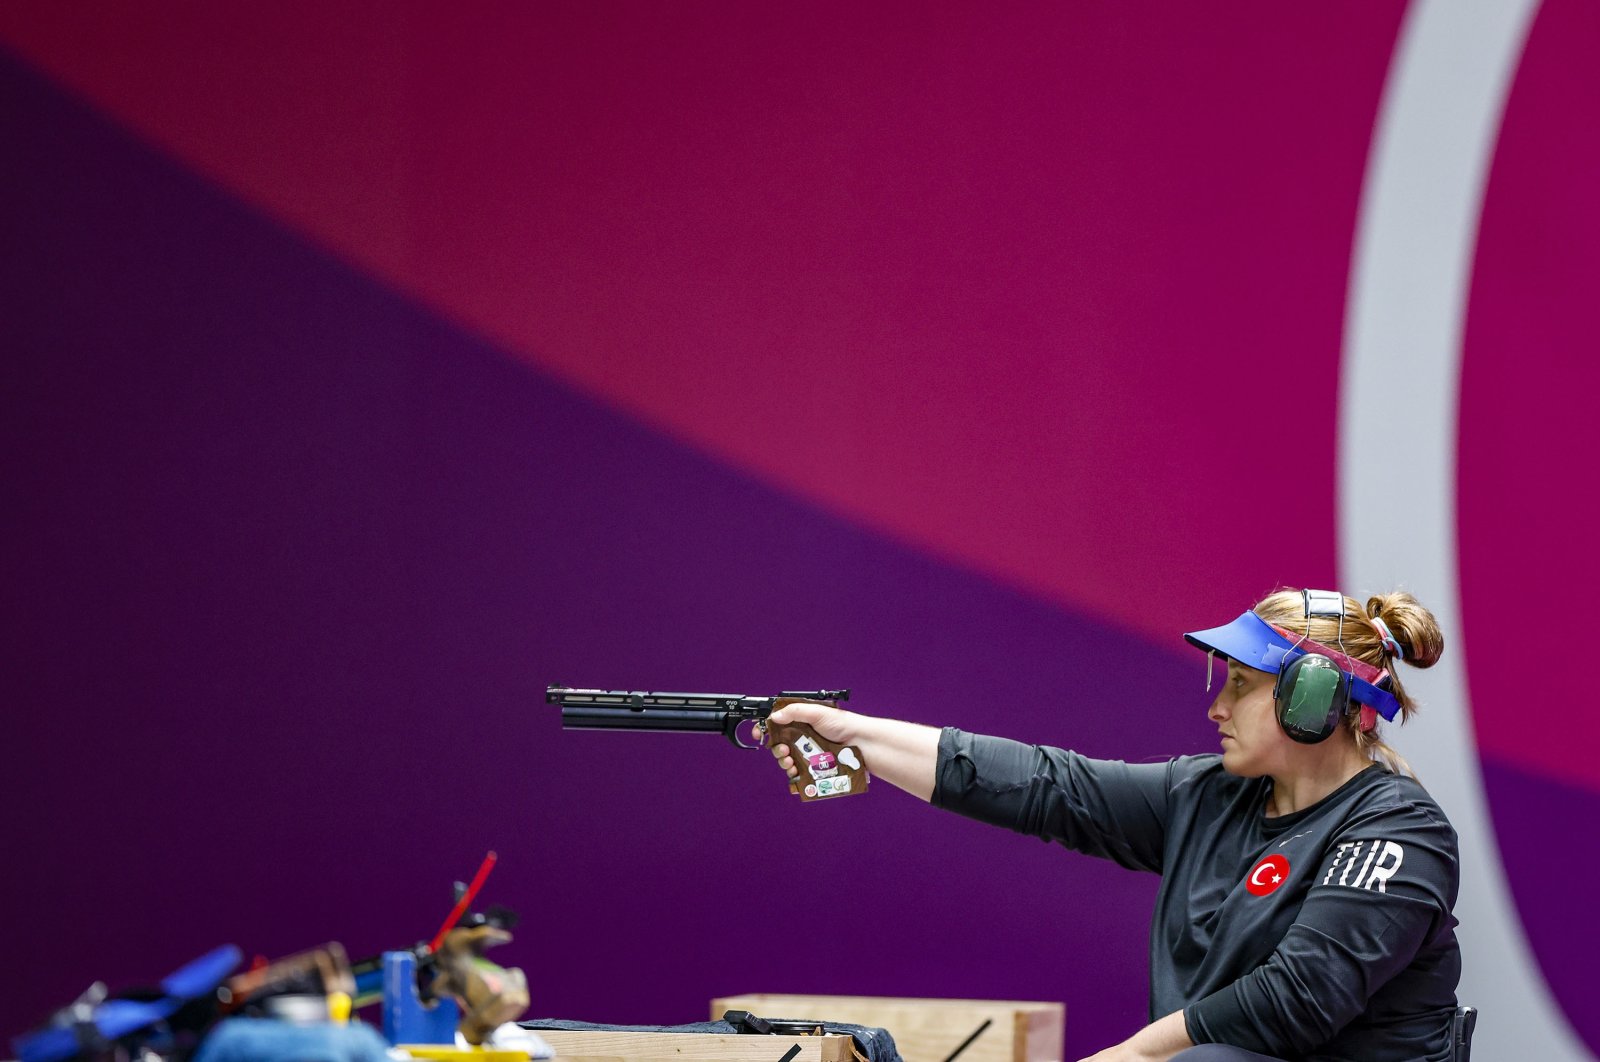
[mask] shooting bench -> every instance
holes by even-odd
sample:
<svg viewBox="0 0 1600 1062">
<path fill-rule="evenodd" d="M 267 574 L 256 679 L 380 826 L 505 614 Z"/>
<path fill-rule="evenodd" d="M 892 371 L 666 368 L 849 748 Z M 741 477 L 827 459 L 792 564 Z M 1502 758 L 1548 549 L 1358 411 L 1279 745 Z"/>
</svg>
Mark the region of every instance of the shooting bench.
<svg viewBox="0 0 1600 1062">
<path fill-rule="evenodd" d="M 537 1032 L 556 1051 L 556 1062 L 739 1062 L 856 1062 L 849 1035 L 783 1037 L 704 1033 L 581 1031 L 541 1030 Z"/>
</svg>

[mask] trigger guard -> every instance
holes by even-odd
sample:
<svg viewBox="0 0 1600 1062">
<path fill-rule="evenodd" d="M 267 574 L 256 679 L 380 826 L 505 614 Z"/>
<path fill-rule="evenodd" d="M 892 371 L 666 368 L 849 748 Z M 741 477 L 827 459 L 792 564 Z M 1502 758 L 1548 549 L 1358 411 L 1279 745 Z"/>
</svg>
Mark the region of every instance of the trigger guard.
<svg viewBox="0 0 1600 1062">
<path fill-rule="evenodd" d="M 740 738 L 740 728 L 747 723 L 752 723 L 752 732 L 765 732 L 766 728 L 763 720 L 742 720 L 735 728 L 732 735 L 733 742 L 740 748 L 751 749 L 758 749 L 764 746 L 759 738 L 756 744 L 749 744 Z"/>
</svg>

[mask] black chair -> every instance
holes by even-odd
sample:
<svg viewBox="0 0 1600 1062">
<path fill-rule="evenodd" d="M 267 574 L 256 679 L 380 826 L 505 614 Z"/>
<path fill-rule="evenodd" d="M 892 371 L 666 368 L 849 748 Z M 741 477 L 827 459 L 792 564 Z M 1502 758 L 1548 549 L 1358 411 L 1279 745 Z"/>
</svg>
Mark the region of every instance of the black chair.
<svg viewBox="0 0 1600 1062">
<path fill-rule="evenodd" d="M 1463 1005 L 1456 1010 L 1452 1024 L 1452 1043 L 1451 1062 L 1469 1062 L 1471 1040 L 1477 1018 L 1477 1012 L 1475 1008 Z"/>
</svg>

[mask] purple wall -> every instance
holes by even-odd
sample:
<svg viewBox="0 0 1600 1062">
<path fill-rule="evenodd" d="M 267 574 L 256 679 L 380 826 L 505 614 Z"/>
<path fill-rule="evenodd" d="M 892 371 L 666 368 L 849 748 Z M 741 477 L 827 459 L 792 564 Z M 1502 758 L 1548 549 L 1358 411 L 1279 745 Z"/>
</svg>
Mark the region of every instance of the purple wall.
<svg viewBox="0 0 1600 1062">
<path fill-rule="evenodd" d="M 92 26 L 56 11 L 0 12 L 0 210 L 4 211 L 6 633 L 11 778 L 4 910 L 20 961 L 0 972 L 0 1036 L 16 1033 L 96 980 L 145 981 L 224 940 L 269 957 L 335 938 L 359 955 L 427 937 L 487 848 L 502 858 L 483 898 L 521 910 L 525 927 L 499 957 L 528 968 L 537 1014 L 611 1021 L 695 1021 L 718 993 L 788 991 L 1065 1000 L 1070 1058 L 1123 1038 L 1142 1021 L 1150 879 L 936 813 L 894 791 L 801 809 L 764 758 L 698 737 L 564 734 L 541 698 L 546 682 L 740 690 L 849 684 L 861 708 L 1140 759 L 1211 749 L 1200 666 L 1176 632 L 1228 617 L 1275 583 L 1333 585 L 1339 332 L 1363 165 L 1402 9 L 1391 2 L 1329 16 L 1268 5 L 1216 15 L 1106 4 L 1003 17 L 971 12 L 540 9 L 476 23 L 403 8 L 380 31 L 351 8 L 257 13 L 113 6 Z M 1463 382 L 1463 597 L 1474 639 L 1531 577 L 1593 583 L 1579 547 L 1592 492 L 1562 490 L 1592 454 L 1593 317 L 1572 308 L 1600 275 L 1600 236 L 1585 197 L 1600 159 L 1563 148 L 1597 102 L 1578 4 L 1549 3 L 1530 40 L 1487 199 Z M 1516 899 L 1544 972 L 1591 1048 L 1600 1029 L 1579 998 L 1596 933 L 1575 920 L 1581 851 L 1556 876 L 1531 870 L 1600 816 L 1600 779 L 1553 727 L 1507 725 L 1506 700 L 1530 700 L 1535 721 L 1569 709 L 1558 684 L 1476 657 L 1471 678 L 1484 777 Z M 775 925 L 823 925 L 851 961 L 797 970 L 770 943 Z M 1530 466 L 1549 478 L 1536 511 L 1509 522 Z M 1289 437 L 1272 429 L 1286 395 L 1314 394 Z M 1553 402 L 1572 426 L 1541 449 Z"/>
</svg>

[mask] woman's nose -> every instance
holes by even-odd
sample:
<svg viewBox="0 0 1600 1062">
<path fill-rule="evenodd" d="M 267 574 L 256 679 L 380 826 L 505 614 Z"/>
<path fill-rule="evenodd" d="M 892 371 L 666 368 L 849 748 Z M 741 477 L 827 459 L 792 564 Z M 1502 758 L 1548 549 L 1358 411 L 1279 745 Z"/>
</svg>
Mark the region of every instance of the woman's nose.
<svg viewBox="0 0 1600 1062">
<path fill-rule="evenodd" d="M 1217 697 L 1211 704 L 1208 709 L 1207 714 L 1208 719 L 1214 722 L 1218 722 L 1227 718 L 1227 713 L 1222 704 L 1222 697 Z"/>
</svg>

